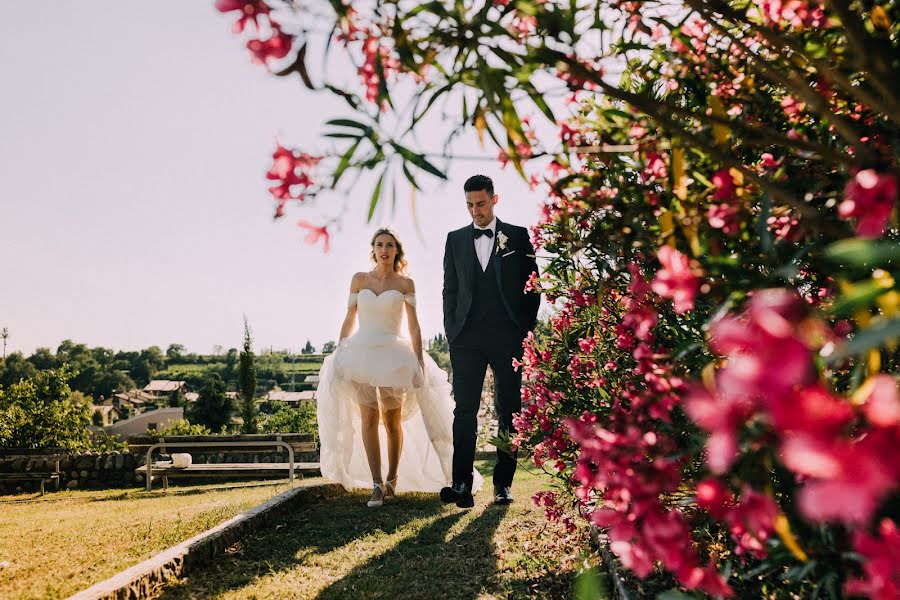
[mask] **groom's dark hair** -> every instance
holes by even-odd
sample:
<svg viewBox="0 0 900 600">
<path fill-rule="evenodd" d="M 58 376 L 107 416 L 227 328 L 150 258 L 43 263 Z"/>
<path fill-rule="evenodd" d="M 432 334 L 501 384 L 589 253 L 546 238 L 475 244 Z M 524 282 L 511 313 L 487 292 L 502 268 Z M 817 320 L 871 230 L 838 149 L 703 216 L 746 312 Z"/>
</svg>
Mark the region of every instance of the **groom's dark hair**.
<svg viewBox="0 0 900 600">
<path fill-rule="evenodd" d="M 467 179 L 464 185 L 464 192 L 466 193 L 476 191 L 486 191 L 489 196 L 494 196 L 494 188 L 493 183 L 490 177 L 481 174 L 477 174 Z"/>
</svg>

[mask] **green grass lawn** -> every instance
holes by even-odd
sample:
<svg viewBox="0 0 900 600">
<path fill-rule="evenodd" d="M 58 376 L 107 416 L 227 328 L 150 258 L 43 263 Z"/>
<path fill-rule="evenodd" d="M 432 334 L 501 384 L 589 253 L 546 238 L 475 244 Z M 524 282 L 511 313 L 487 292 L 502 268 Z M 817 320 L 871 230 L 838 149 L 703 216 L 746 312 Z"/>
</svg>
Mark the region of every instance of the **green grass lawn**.
<svg viewBox="0 0 900 600">
<path fill-rule="evenodd" d="M 17 496 L 0 496 L 0 598 L 11 600 L 64 598 L 107 578 L 165 549 L 206 530 L 287 489 L 287 481 L 257 483 L 171 486 L 168 494 L 127 489 L 96 491 L 68 491 L 27 499 Z M 321 480 L 307 479 L 307 483 Z"/>
<path fill-rule="evenodd" d="M 476 508 L 467 511 L 442 504 L 436 495 L 404 494 L 378 510 L 366 508 L 367 493 L 350 494 L 324 503 L 303 507 L 292 517 L 234 545 L 226 556 L 162 590 L 158 597 L 167 600 L 195 598 L 308 598 L 331 599 L 362 598 L 482 599 L 493 598 L 571 598 L 575 573 L 589 562 L 586 530 L 580 530 L 572 539 L 561 536 L 561 527 L 547 522 L 542 511 L 533 505 L 529 496 L 548 485 L 548 477 L 519 470 L 513 490 L 518 499 L 509 507 L 491 505 L 490 484 L 476 496 Z M 489 463 L 479 460 L 479 466 L 489 479 Z"/>
</svg>

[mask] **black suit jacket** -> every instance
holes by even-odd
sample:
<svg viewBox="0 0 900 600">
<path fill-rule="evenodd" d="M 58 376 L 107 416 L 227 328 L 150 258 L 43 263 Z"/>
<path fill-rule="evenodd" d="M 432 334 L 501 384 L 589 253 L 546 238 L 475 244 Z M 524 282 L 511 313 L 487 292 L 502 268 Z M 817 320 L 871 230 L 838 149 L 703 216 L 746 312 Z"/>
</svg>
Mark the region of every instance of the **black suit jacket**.
<svg viewBox="0 0 900 600">
<path fill-rule="evenodd" d="M 538 271 L 534 252 L 527 229 L 498 221 L 491 259 L 494 263 L 497 287 L 505 309 L 513 322 L 521 331 L 523 336 L 534 329 L 540 302 L 540 295 L 536 292 L 525 292 L 524 287 L 531 274 Z M 449 342 L 453 342 L 464 327 L 472 305 L 475 273 L 477 262 L 474 244 L 474 225 L 471 224 L 448 234 L 445 247 L 444 267 L 443 305 L 445 330 Z M 498 247 L 501 231 L 506 237 L 505 249 Z"/>
</svg>

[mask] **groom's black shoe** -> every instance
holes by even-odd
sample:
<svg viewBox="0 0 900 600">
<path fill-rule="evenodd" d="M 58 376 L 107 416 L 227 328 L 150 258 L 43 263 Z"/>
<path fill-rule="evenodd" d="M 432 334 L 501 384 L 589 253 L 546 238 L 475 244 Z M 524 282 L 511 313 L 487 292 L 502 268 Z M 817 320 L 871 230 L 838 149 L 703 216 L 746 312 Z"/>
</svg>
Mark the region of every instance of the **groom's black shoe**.
<svg viewBox="0 0 900 600">
<path fill-rule="evenodd" d="M 460 508 L 472 508 L 474 505 L 474 499 L 468 485 L 464 483 L 455 483 L 451 486 L 442 488 L 440 492 L 440 498 L 445 503 L 454 503 Z"/>
<path fill-rule="evenodd" d="M 494 487 L 495 497 L 495 504 L 503 505 L 507 505 L 512 503 L 514 499 L 511 493 L 511 488 L 508 486 L 498 486 L 500 485 Z"/>
</svg>

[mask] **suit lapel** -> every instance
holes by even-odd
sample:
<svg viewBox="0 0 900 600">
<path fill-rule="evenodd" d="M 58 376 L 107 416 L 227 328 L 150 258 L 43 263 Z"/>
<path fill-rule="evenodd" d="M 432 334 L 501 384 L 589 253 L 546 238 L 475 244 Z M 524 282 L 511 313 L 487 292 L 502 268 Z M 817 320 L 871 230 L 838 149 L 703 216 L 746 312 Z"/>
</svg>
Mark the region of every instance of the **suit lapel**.
<svg viewBox="0 0 900 600">
<path fill-rule="evenodd" d="M 475 265 L 477 261 L 474 244 L 474 225 L 470 224 L 466 229 L 462 237 L 461 259 L 463 265 L 468 264 L 469 268 L 462 269 L 462 272 L 467 274 L 468 278 L 468 284 L 467 288 L 471 289 L 474 281 L 475 273 Z"/>
<path fill-rule="evenodd" d="M 502 275 L 502 261 L 500 258 L 498 251 L 499 238 L 502 231 L 502 224 L 499 219 L 497 219 L 496 232 L 492 249 L 490 260 L 494 261 L 495 273 L 499 291 L 503 296 Z"/>
</svg>

